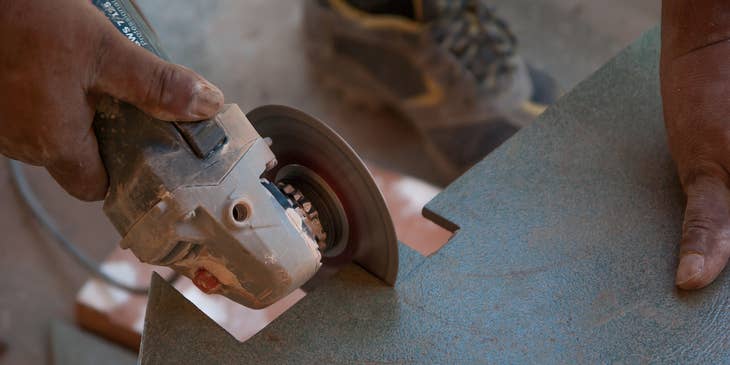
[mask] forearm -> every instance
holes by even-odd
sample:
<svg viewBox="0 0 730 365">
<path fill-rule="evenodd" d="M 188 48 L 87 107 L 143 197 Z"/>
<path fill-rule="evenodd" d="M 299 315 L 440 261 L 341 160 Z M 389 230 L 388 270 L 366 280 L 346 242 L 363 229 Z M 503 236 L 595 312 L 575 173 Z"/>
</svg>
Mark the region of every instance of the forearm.
<svg viewBox="0 0 730 365">
<path fill-rule="evenodd" d="M 701 48 L 730 39 L 730 2 L 726 0 L 662 0 L 662 60 L 671 60 Z"/>
</svg>

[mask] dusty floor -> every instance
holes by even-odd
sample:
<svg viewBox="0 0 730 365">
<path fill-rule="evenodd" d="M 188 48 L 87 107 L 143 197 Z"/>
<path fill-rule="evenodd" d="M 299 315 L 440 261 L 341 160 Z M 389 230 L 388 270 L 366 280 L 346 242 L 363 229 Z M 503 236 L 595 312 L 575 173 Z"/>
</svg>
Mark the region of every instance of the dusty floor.
<svg viewBox="0 0 730 365">
<path fill-rule="evenodd" d="M 410 127 L 386 112 L 369 110 L 346 103 L 334 93 L 322 89 L 307 71 L 298 28 L 300 3 L 293 0 L 179 0 L 138 0 L 155 26 L 174 60 L 198 70 L 222 88 L 230 102 L 239 103 L 245 111 L 263 103 L 278 103 L 296 106 L 329 122 L 365 156 L 386 166 L 399 168 L 422 177 L 428 177 L 429 165 L 421 156 L 422 150 Z M 41 231 L 18 198 L 10 182 L 7 166 L 2 162 L 0 166 L 0 232 L 4 232 L 0 244 L 3 254 L 0 258 L 0 342 L 7 342 L 7 351 L 0 355 L 0 364 L 32 364 L 48 362 L 48 334 L 52 317 L 73 320 L 73 299 L 87 275 Z M 659 21 L 659 0 L 618 0 L 609 2 L 597 0 L 493 0 L 499 12 L 510 21 L 521 42 L 521 49 L 529 61 L 550 71 L 566 90 L 580 81 L 641 33 Z M 101 213 L 99 204 L 85 204 L 74 201 L 53 184 L 44 172 L 36 169 L 29 176 L 53 215 L 57 218 L 64 231 L 95 258 L 100 259 L 116 244 L 118 237 Z"/>
</svg>

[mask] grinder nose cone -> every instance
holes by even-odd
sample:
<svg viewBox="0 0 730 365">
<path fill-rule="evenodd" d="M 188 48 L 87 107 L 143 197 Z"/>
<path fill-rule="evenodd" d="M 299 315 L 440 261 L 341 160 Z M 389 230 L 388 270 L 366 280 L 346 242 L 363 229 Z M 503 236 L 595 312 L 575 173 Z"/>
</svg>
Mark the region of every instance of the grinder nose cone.
<svg viewBox="0 0 730 365">
<path fill-rule="evenodd" d="M 398 249 L 394 226 L 381 193 L 364 163 L 344 140 L 334 131 L 318 120 L 298 110 L 288 107 L 272 105 L 260 107 L 248 113 L 247 117 L 257 131 L 262 137 L 271 139 L 272 143 L 270 147 L 278 162 L 277 166 L 266 172 L 265 177 L 271 181 L 299 176 L 292 175 L 293 166 L 300 171 L 308 170 L 324 181 L 324 185 L 335 195 L 342 208 L 347 236 L 344 246 L 325 254 L 323 260 L 324 266 L 337 266 L 354 261 L 370 272 L 390 285 L 395 285 L 398 268 Z M 324 198 L 325 203 L 335 199 Z"/>
</svg>

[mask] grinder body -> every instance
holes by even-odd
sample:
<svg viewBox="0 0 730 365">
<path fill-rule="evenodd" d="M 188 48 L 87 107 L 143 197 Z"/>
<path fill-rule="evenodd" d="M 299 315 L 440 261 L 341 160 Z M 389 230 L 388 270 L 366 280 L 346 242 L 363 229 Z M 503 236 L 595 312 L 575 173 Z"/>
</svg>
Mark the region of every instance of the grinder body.
<svg viewBox="0 0 730 365">
<path fill-rule="evenodd" d="M 236 105 L 227 105 L 211 120 L 192 123 L 172 123 L 155 120 L 131 105 L 109 98 L 100 101 L 94 123 L 101 155 L 109 176 L 110 188 L 104 203 L 104 211 L 122 237 L 121 246 L 132 250 L 141 261 L 157 265 L 168 266 L 189 277 L 205 292 L 222 294 L 248 307 L 257 308 L 265 307 L 299 287 L 312 277 L 320 267 L 321 255 L 317 241 L 301 212 L 275 185 L 260 177 L 277 162 L 267 142 L 261 137 Z M 134 4 L 127 0 L 92 0 L 95 4 L 127 38 L 160 57 L 167 59 L 154 34 Z"/>
</svg>

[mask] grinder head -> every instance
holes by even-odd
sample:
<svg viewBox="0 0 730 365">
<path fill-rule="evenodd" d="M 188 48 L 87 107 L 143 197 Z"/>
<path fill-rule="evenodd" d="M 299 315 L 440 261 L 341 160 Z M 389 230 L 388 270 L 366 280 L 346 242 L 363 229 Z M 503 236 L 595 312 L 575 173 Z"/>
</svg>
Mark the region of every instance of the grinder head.
<svg viewBox="0 0 730 365">
<path fill-rule="evenodd" d="M 363 162 L 346 142 L 335 132 L 319 120 L 293 108 L 274 105 L 257 108 L 246 115 L 249 121 L 263 138 L 270 138 L 272 144 L 270 148 L 278 161 L 277 165 L 266 172 L 263 177 L 285 190 L 287 186 L 294 187 L 294 194 L 300 193 L 316 209 L 317 217 L 326 235 L 320 246 L 322 250 L 322 264 L 331 268 L 354 261 L 390 285 L 395 284 L 398 264 L 397 240 L 394 227 L 381 193 Z"/>
<path fill-rule="evenodd" d="M 170 137 L 165 129 L 150 143 L 154 131 L 145 131 L 145 138 L 128 138 L 142 154 L 124 176 L 119 177 L 105 203 L 105 210 L 114 223 L 134 222 L 128 227 L 123 225 L 121 247 L 131 249 L 140 260 L 151 264 L 168 266 L 190 278 L 202 291 L 223 295 L 250 308 L 264 308 L 325 272 L 337 266 L 354 260 L 389 284 L 395 283 L 398 256 L 394 228 L 380 192 L 361 160 L 337 134 L 315 119 L 293 109 L 282 107 L 264 107 L 251 112 L 247 118 L 236 105 L 228 105 L 215 117 L 215 123 L 225 132 L 226 142 L 202 159 L 187 148 L 181 139 Z M 133 109 L 128 115 L 129 128 L 155 124 Z M 145 197 L 149 197 L 141 210 L 128 209 Z M 118 120 L 111 119 L 103 125 L 112 128 Z M 158 127 L 172 127 L 159 122 Z"/>
</svg>

